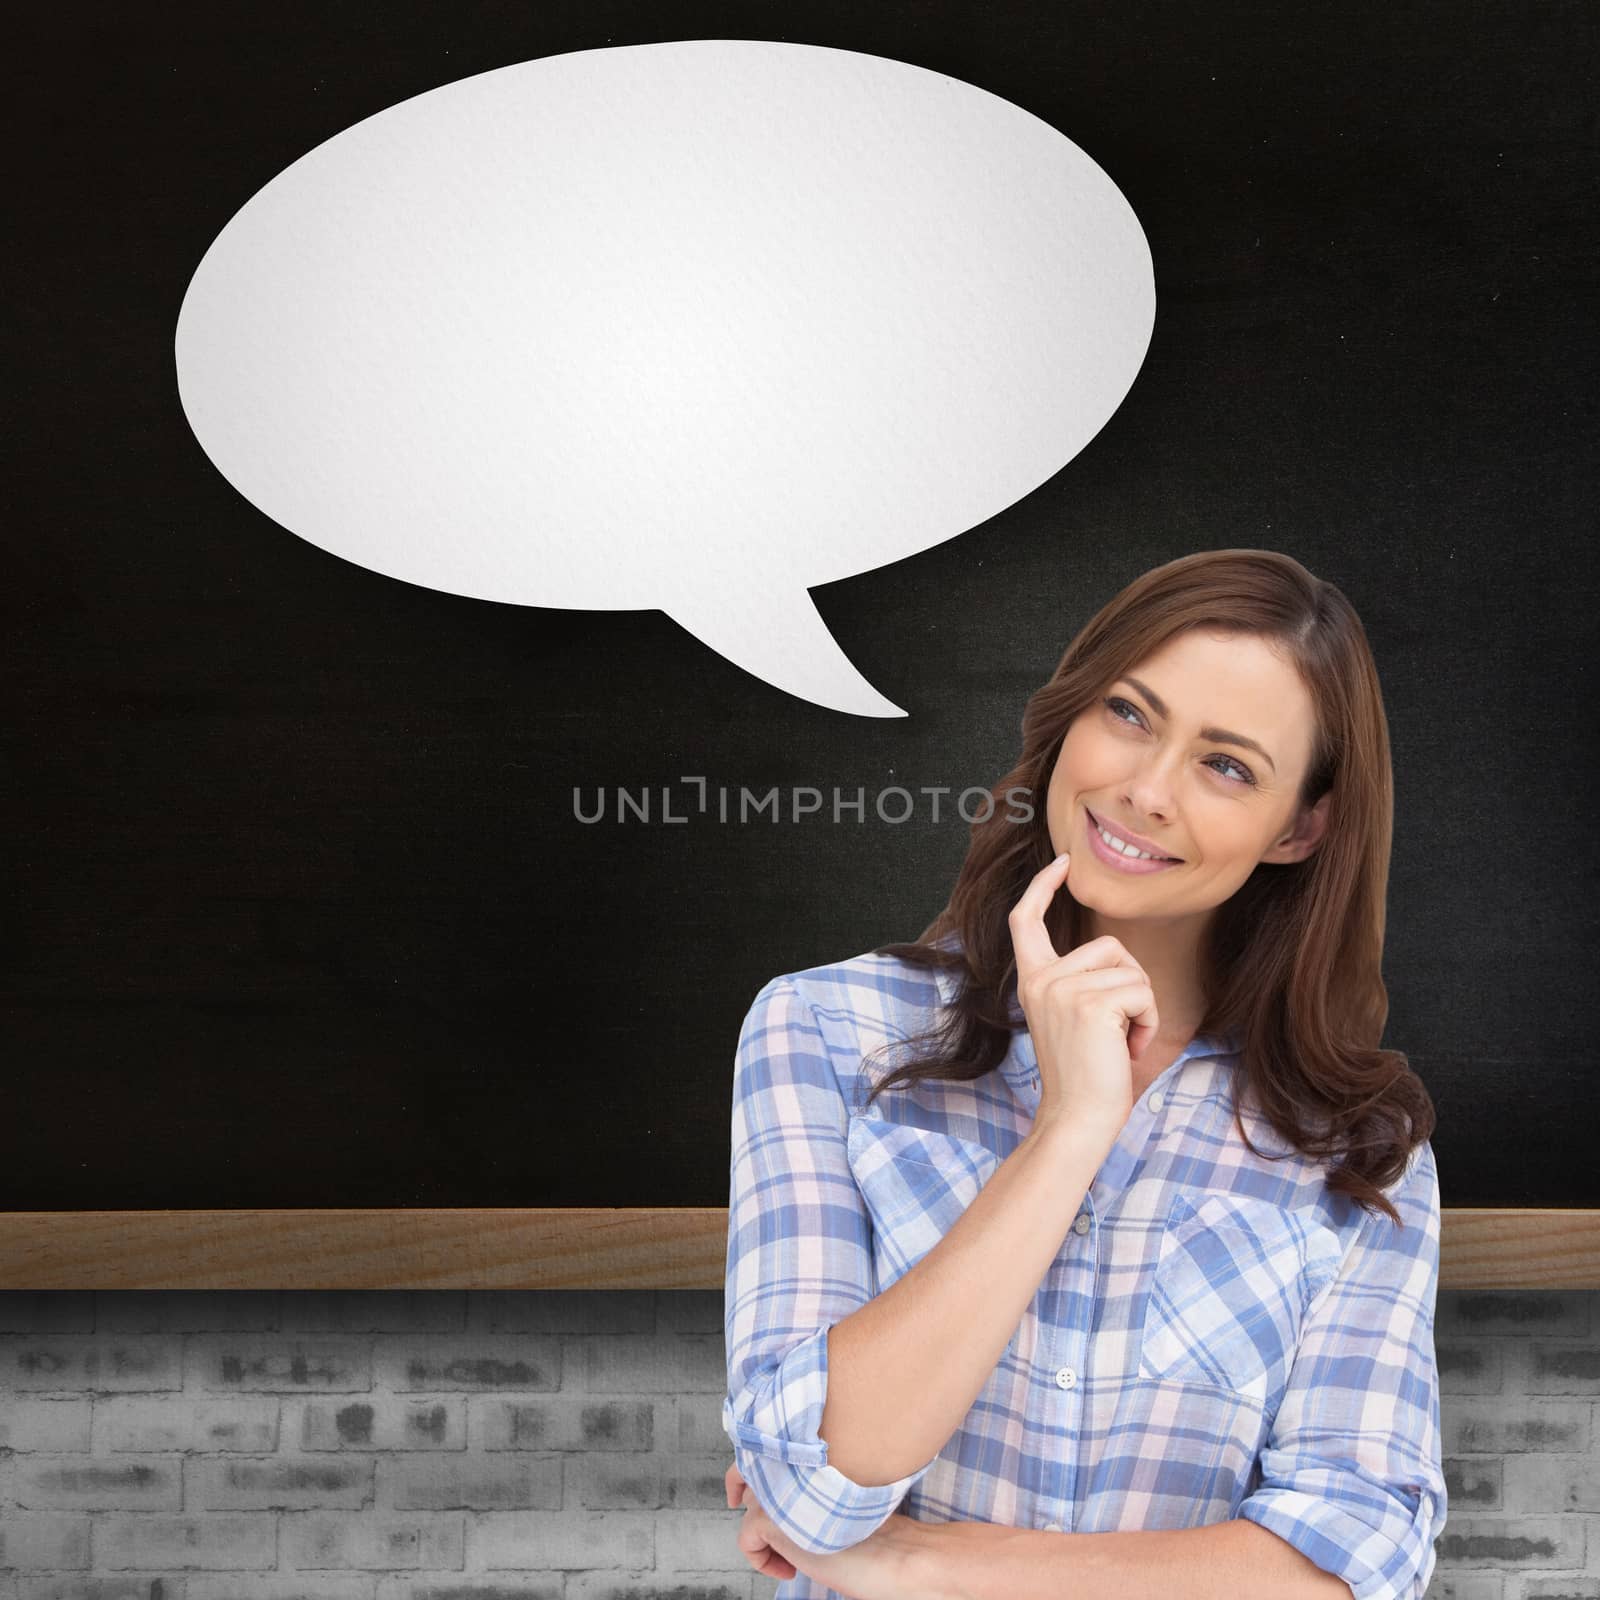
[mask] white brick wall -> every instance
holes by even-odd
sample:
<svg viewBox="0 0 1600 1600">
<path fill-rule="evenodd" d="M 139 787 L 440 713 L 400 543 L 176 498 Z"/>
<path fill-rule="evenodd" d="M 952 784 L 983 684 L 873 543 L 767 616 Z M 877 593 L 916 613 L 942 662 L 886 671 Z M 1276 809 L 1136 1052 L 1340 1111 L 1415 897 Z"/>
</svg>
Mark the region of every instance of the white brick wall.
<svg viewBox="0 0 1600 1600">
<path fill-rule="evenodd" d="M 731 1459 L 719 1425 L 723 1370 L 721 1292 L 463 1293 L 0 1293 L 0 1600 L 770 1600 L 776 1583 L 751 1574 L 734 1543 L 740 1514 L 725 1507 L 721 1478 Z M 1592 1293 L 1441 1294 L 1437 1327 L 1451 1511 L 1429 1600 L 1600 1600 L 1600 1290 Z"/>
<path fill-rule="evenodd" d="M 1600 1342 L 1600 1291 L 1473 1293 L 1461 1291 L 1440 1294 L 1434 1335 L 1441 1373 L 1443 1442 L 1451 1507 L 1428 1600 L 1600 1600 Z"/>
</svg>

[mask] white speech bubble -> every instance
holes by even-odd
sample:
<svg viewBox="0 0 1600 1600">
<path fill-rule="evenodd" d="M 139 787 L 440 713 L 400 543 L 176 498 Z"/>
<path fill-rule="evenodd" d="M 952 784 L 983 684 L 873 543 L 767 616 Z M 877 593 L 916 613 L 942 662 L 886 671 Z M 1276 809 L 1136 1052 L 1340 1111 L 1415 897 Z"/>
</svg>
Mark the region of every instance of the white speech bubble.
<svg viewBox="0 0 1600 1600">
<path fill-rule="evenodd" d="M 999 512 L 1052 476 L 1102 428 L 1131 387 L 1149 344 L 1156 305 L 1150 251 L 1136 215 L 1108 176 L 1059 130 L 1012 103 L 957 79 L 892 59 L 816 45 L 713 39 L 596 49 L 525 61 L 443 85 L 366 118 L 303 155 L 243 204 L 204 254 L 180 307 L 174 345 L 180 401 L 201 447 L 228 482 L 262 512 L 319 548 L 402 581 L 484 600 L 569 609 L 662 609 L 726 659 L 788 693 L 850 714 L 901 716 L 839 649 L 806 591 L 933 547 Z"/>
</svg>

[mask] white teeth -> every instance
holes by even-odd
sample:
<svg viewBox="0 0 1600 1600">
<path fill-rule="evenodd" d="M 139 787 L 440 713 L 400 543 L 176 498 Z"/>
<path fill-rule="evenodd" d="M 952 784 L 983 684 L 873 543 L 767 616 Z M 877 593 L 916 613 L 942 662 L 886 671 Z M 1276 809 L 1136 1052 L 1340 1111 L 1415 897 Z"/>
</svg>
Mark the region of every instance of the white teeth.
<svg viewBox="0 0 1600 1600">
<path fill-rule="evenodd" d="M 1102 828 L 1097 827 L 1098 834 L 1108 845 L 1122 854 L 1131 858 L 1144 860 L 1169 858 L 1153 856 L 1151 853 L 1140 851 L 1131 846 L 1126 845 Z"/>
</svg>

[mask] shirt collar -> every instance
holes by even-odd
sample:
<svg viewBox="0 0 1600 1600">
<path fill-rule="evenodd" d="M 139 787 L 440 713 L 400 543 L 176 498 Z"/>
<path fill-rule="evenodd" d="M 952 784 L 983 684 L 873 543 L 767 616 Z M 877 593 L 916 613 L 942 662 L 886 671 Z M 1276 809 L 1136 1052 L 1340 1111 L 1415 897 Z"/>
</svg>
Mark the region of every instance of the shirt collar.
<svg viewBox="0 0 1600 1600">
<path fill-rule="evenodd" d="M 959 988 L 960 976 L 957 972 L 934 969 L 932 974 L 937 993 L 938 1003 L 941 1007 L 948 1005 L 954 1000 Z M 934 942 L 940 946 L 946 948 L 959 948 L 959 942 L 954 935 L 948 935 L 943 939 Z"/>
<path fill-rule="evenodd" d="M 1169 1077 L 1177 1074 L 1188 1060 L 1232 1055 L 1237 1052 L 1239 1041 L 1237 1030 L 1194 1035 L 1178 1055 L 1146 1088 L 1153 1089 Z M 1037 1070 L 1037 1058 L 1031 1035 L 1025 1026 L 1013 1034 L 1013 1045 L 1006 1062 L 1016 1061 L 1022 1078 L 1031 1079 Z"/>
<path fill-rule="evenodd" d="M 1148 1088 L 1154 1088 L 1182 1070 L 1186 1062 L 1192 1059 L 1237 1054 L 1241 1042 L 1238 1029 L 1195 1035 L 1176 1058 Z M 1013 1031 L 1011 1046 L 999 1069 L 1014 1087 L 1031 1086 L 1037 1071 L 1037 1058 L 1031 1036 L 1024 1022 L 1019 1020 Z M 953 1002 L 959 990 L 960 973 L 935 970 L 933 976 L 939 1005 L 943 1007 Z M 959 936 L 953 931 L 934 942 L 942 948 L 960 949 Z"/>
</svg>

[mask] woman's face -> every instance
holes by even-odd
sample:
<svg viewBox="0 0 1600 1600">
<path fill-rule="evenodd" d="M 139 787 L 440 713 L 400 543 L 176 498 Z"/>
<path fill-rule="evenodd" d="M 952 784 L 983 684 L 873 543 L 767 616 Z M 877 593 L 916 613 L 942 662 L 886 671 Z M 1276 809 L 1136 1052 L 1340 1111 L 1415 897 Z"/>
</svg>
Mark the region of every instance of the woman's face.
<svg viewBox="0 0 1600 1600">
<path fill-rule="evenodd" d="M 1310 853 L 1325 826 L 1326 796 L 1310 814 L 1297 818 L 1296 797 L 1311 758 L 1315 709 L 1295 668 L 1256 636 L 1215 634 L 1194 629 L 1176 637 L 1119 679 L 1075 719 L 1063 741 L 1048 787 L 1047 818 L 1053 849 L 1072 853 L 1067 879 L 1073 898 L 1110 918 L 1169 917 L 1210 909 L 1227 900 L 1262 862 L 1293 862 Z M 1091 836 L 1090 812 L 1113 829 L 1130 828 L 1178 863 L 1143 873 L 1125 872 L 1104 860 Z M 1231 741 L 1235 734 L 1261 748 Z"/>
</svg>

